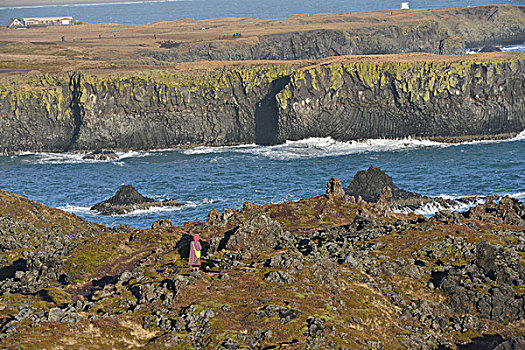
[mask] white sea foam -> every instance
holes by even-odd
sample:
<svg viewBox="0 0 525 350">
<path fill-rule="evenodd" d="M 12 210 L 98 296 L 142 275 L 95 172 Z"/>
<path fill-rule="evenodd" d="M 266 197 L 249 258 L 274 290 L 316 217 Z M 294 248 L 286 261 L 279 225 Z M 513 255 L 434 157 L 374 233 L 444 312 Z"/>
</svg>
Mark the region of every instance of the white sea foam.
<svg viewBox="0 0 525 350">
<path fill-rule="evenodd" d="M 429 147 L 440 147 L 445 144 L 437 142 L 425 140 L 417 140 L 409 138 L 397 140 L 381 139 L 374 139 L 359 141 L 349 141 L 347 142 L 337 141 L 329 137 L 324 138 L 310 138 L 297 141 L 287 141 L 283 144 L 272 146 L 258 146 L 253 144 L 238 146 L 206 147 L 199 147 L 183 151 L 183 153 L 188 155 L 231 152 L 253 154 L 283 160 L 301 158 L 310 158 L 342 155 L 369 152 L 391 151 Z"/>
<path fill-rule="evenodd" d="M 184 206 L 189 207 L 196 207 L 203 206 L 216 203 L 223 202 L 223 200 L 221 199 L 215 199 L 203 198 L 203 199 L 196 201 L 188 201 L 184 203 Z"/>
<path fill-rule="evenodd" d="M 185 207 L 183 206 L 176 206 L 178 207 L 172 206 L 165 206 L 161 207 L 150 207 L 146 209 L 138 209 L 124 214 L 116 215 L 113 216 L 131 217 L 134 216 L 139 216 L 158 213 L 163 213 L 170 212 L 179 211 Z"/>
<path fill-rule="evenodd" d="M 449 205 L 444 204 L 437 201 L 431 201 L 417 208 L 403 207 L 395 208 L 392 212 L 403 214 L 414 213 L 428 217 L 433 215 L 442 210 L 446 210 L 459 212 L 463 212 L 478 205 L 486 202 L 486 197 L 481 195 L 463 196 L 440 194 L 437 198 L 445 199 L 454 202 Z M 500 197 L 507 196 L 523 201 L 525 200 L 525 192 L 518 192 L 514 193 L 505 193 L 499 194 Z M 457 201 L 462 198 L 469 198 L 472 200 L 468 202 L 461 201 Z"/>
<path fill-rule="evenodd" d="M 120 158 L 116 159 L 101 160 L 83 159 L 86 154 L 76 153 L 50 153 L 46 152 L 40 153 L 24 152 L 14 157 L 22 157 L 22 161 L 24 162 L 36 164 L 67 164 L 90 163 L 114 163 L 121 166 L 125 164 L 122 160 L 130 158 L 144 157 L 149 156 L 152 152 L 142 151 L 130 151 L 126 152 L 114 152 Z"/>
<path fill-rule="evenodd" d="M 310 138 L 297 141 L 287 141 L 283 144 L 272 146 L 258 146 L 253 144 L 238 146 L 204 147 L 198 147 L 182 151 L 184 154 L 191 155 L 200 154 L 223 153 L 228 152 L 254 154 L 264 156 L 272 159 L 287 160 L 302 158 L 313 158 L 320 157 L 337 156 L 362 153 L 385 152 L 411 150 L 426 148 L 441 148 L 465 145 L 468 144 L 480 144 L 521 141 L 525 139 L 525 130 L 513 138 L 502 140 L 494 140 L 472 141 L 460 143 L 450 143 L 416 139 L 411 138 L 397 139 L 372 139 L 357 141 L 336 141 L 330 137 L 320 138 Z"/>
<path fill-rule="evenodd" d="M 501 50 L 505 52 L 513 51 L 514 52 L 525 52 L 525 43 L 523 43 L 523 44 L 507 46 L 504 46 L 500 47 Z"/>
<path fill-rule="evenodd" d="M 501 51 L 506 52 L 525 52 L 525 43 L 516 45 L 501 46 L 497 46 Z M 475 48 L 473 49 L 467 49 L 466 54 L 479 54 L 482 48 Z"/>
<path fill-rule="evenodd" d="M 174 206 L 152 207 L 141 209 L 134 210 L 124 214 L 112 215 L 113 216 L 126 217 L 130 217 L 146 215 L 151 214 L 171 212 L 183 210 L 187 208 L 193 208 L 207 205 L 224 201 L 220 199 L 214 199 L 204 198 L 197 201 L 190 201 L 182 203 L 184 206 Z M 94 217 L 100 215 L 97 211 L 89 209 L 91 207 L 66 204 L 65 206 L 60 206 L 56 208 L 70 213 L 71 213 L 86 217 Z"/>
<path fill-rule="evenodd" d="M 71 213 L 83 216 L 96 216 L 98 212 L 91 210 L 90 211 L 90 207 L 82 206 L 71 205 L 67 203 L 65 206 L 58 206 L 57 209 L 58 209 Z"/>
<path fill-rule="evenodd" d="M 416 208 L 404 207 L 400 207 L 393 210 L 393 212 L 403 214 L 414 213 L 418 215 L 422 215 L 428 217 L 433 215 L 440 211 L 445 210 L 460 212 L 466 211 L 470 208 L 485 202 L 485 198 L 480 197 L 469 203 L 454 201 L 454 203 L 448 204 L 444 204 L 437 201 L 433 201 L 426 203 L 421 206 Z M 440 196 L 441 198 L 452 199 L 452 196 Z"/>
<path fill-rule="evenodd" d="M 249 144 L 233 146 L 219 146 L 213 147 L 201 146 L 185 150 L 173 149 L 161 149 L 142 151 L 115 152 L 120 159 L 98 160 L 83 159 L 85 154 L 77 153 L 39 153 L 25 152 L 13 157 L 23 157 L 22 162 L 41 164 L 106 163 L 113 163 L 120 166 L 124 165 L 123 160 L 131 158 L 146 157 L 156 153 L 165 152 L 181 152 L 187 155 L 194 155 L 232 152 L 258 155 L 279 160 L 289 160 L 303 158 L 310 158 L 336 156 L 364 153 L 399 151 L 427 148 L 442 148 L 473 144 L 485 144 L 507 142 L 525 141 L 525 130 L 512 138 L 501 140 L 485 140 L 456 143 L 439 142 L 430 140 L 409 138 L 399 139 L 372 139 L 356 141 L 336 141 L 330 137 L 318 138 L 311 138 L 295 141 L 287 141 L 283 144 L 271 146 L 259 146 L 255 144 Z M 215 158 L 212 162 L 217 161 Z"/>
</svg>

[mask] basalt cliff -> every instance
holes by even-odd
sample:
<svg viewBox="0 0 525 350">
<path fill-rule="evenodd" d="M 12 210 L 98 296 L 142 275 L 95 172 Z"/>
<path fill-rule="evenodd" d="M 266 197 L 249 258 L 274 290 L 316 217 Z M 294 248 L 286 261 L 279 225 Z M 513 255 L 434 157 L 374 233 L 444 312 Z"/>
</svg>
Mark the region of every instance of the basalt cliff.
<svg viewBox="0 0 525 350">
<path fill-rule="evenodd" d="M 234 42 L 214 39 L 191 41 L 184 40 L 163 42 L 161 46 L 169 50 L 149 52 L 144 55 L 160 61 L 237 60 L 283 60 L 318 59 L 333 56 L 373 54 L 391 54 L 415 52 L 422 52 L 447 55 L 454 54 L 464 54 L 467 49 L 488 47 L 507 44 L 520 44 L 525 42 L 525 7 L 517 7 L 501 5 L 490 5 L 477 7 L 423 10 L 399 10 L 362 13 L 342 13 L 326 18 L 321 15 L 295 15 L 286 21 L 293 21 L 294 25 L 278 31 L 271 29 L 281 26 L 283 21 L 276 20 L 258 24 L 261 33 L 254 37 L 243 38 Z"/>
<path fill-rule="evenodd" d="M 14 81 L 0 85 L 0 150 L 9 153 L 28 151 L 68 151 L 148 149 L 204 145 L 228 145 L 249 143 L 272 144 L 309 137 L 331 137 L 338 140 L 415 137 L 453 140 L 508 137 L 525 129 L 525 55 L 517 53 L 493 53 L 480 55 L 451 57 L 424 55 L 343 57 L 309 62 L 231 65 L 209 70 L 149 70 L 142 73 L 120 73 L 105 75 L 70 73 L 60 75 L 40 74 L 23 81 Z"/>
</svg>

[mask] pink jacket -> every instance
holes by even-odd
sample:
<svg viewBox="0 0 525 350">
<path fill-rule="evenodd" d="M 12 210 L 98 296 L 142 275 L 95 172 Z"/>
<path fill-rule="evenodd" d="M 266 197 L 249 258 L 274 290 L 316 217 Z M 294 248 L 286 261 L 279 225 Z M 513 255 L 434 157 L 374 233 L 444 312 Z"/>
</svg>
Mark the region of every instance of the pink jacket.
<svg viewBox="0 0 525 350">
<path fill-rule="evenodd" d="M 197 259 L 196 256 L 195 251 L 201 251 L 202 248 L 200 242 L 198 241 L 192 241 L 190 244 L 189 260 L 188 263 L 190 265 L 201 265 L 201 259 Z"/>
</svg>

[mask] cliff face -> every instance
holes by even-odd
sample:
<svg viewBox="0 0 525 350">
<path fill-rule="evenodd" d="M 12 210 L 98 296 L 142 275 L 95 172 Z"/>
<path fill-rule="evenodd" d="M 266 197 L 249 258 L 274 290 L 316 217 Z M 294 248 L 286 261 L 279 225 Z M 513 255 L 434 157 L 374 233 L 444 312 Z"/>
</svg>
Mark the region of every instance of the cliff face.
<svg viewBox="0 0 525 350">
<path fill-rule="evenodd" d="M 525 19 L 524 8 L 498 5 L 480 7 L 436 10 L 415 10 L 413 18 L 397 18 L 398 14 L 391 16 L 379 13 L 377 17 L 357 19 L 353 17 L 338 17 L 337 29 L 319 29 L 296 31 L 259 36 L 258 40 L 216 41 L 207 41 L 196 43 L 177 43 L 164 52 L 154 52 L 147 54 L 160 61 L 234 60 L 251 60 L 258 59 L 281 60 L 316 59 L 333 56 L 375 54 L 389 54 L 415 52 L 425 52 L 437 54 L 464 54 L 467 48 L 498 45 L 508 43 L 523 43 L 525 39 Z M 310 27 L 315 28 L 320 24 L 312 20 Z M 309 20 L 305 17 L 304 24 L 309 24 Z M 331 23 L 324 23 L 325 27 L 330 27 Z"/>
<path fill-rule="evenodd" d="M 292 77 L 291 82 L 276 96 L 279 102 L 278 129 L 274 143 L 290 139 L 295 140 L 310 137 L 331 137 L 341 140 L 376 138 L 399 138 L 410 136 L 429 138 L 459 139 L 463 136 L 477 136 L 513 133 L 525 129 L 525 116 L 524 81 L 525 61 L 478 62 L 471 60 L 454 62 L 384 63 L 371 63 L 367 62 L 343 64 L 338 63 L 321 66 L 299 72 Z"/>
<path fill-rule="evenodd" d="M 0 150 L 9 152 L 113 149 L 118 150 L 163 148 L 202 145 L 227 145 L 247 143 L 269 144 L 315 136 L 347 140 L 370 138 L 398 138 L 410 136 L 429 138 L 491 137 L 519 132 L 525 129 L 525 62 L 523 54 L 491 55 L 490 61 L 478 61 L 475 55 L 469 60 L 421 62 L 370 62 L 366 59 L 355 62 L 344 60 L 299 69 L 286 65 L 265 65 L 228 68 L 213 71 L 155 72 L 105 77 L 89 76 L 76 73 L 58 77 L 39 77 L 25 83 L 0 87 Z"/>
<path fill-rule="evenodd" d="M 73 148 L 78 149 L 112 148 L 117 149 L 127 149 L 164 148 L 185 145 L 225 145 L 255 142 L 255 116 L 258 104 L 269 92 L 273 81 L 282 75 L 287 75 L 292 72 L 286 66 L 260 66 L 218 71 L 212 73 L 194 72 L 185 75 L 165 73 L 150 75 L 113 78 L 85 78 L 81 85 L 82 93 L 82 127 Z"/>
<path fill-rule="evenodd" d="M 188 74 L 163 72 L 111 77 L 94 77 L 76 73 L 52 79 L 46 78 L 36 79 L 20 86 L 3 86 L 0 91 L 0 150 L 9 152 L 28 151 L 56 151 L 110 149 L 141 149 L 164 148 L 188 145 L 225 145 L 255 142 L 256 125 L 254 116 L 258 113 L 259 104 L 271 90 L 273 81 L 284 75 L 292 74 L 288 66 L 267 65 L 209 72 L 194 71 Z"/>
<path fill-rule="evenodd" d="M 59 77 L 39 77 L 19 86 L 8 86 L 0 87 L 0 151 L 19 151 L 30 150 L 34 151 L 47 150 L 67 150 L 75 127 L 72 108 L 73 88 L 78 77 L 74 75 Z"/>
</svg>

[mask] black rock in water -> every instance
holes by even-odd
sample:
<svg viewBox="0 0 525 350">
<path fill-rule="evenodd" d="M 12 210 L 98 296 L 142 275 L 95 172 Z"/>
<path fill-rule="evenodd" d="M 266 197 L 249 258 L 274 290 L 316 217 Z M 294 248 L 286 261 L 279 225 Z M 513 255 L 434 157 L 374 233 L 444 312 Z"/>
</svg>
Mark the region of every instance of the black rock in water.
<svg viewBox="0 0 525 350">
<path fill-rule="evenodd" d="M 129 205 L 142 203 L 155 202 L 155 200 L 151 198 L 146 197 L 142 195 L 131 185 L 122 185 L 121 187 L 114 196 L 103 202 L 108 203 L 115 205 Z"/>
<path fill-rule="evenodd" d="M 349 186 L 345 191 L 349 195 L 353 196 L 357 198 L 361 195 L 361 198 L 368 202 L 377 202 L 386 187 L 390 188 L 392 195 L 392 200 L 401 200 L 415 197 L 420 199 L 424 197 L 416 193 L 408 192 L 399 188 L 393 183 L 392 178 L 379 168 L 370 167 L 367 171 L 360 171 L 356 173 Z"/>
<path fill-rule="evenodd" d="M 82 159 L 89 160 L 112 160 L 119 159 L 118 155 L 111 151 L 102 151 L 98 150 L 85 155 Z"/>
<path fill-rule="evenodd" d="M 479 53 L 490 52 L 500 52 L 503 51 L 499 48 L 494 46 L 484 46 L 479 52 Z"/>
<path fill-rule="evenodd" d="M 95 210 L 104 215 L 117 215 L 122 214 L 139 209 L 145 209 L 157 206 L 183 206 L 175 200 L 157 201 L 151 198 L 146 197 L 142 195 L 131 185 L 122 185 L 121 187 L 114 196 L 91 207 L 91 210 Z"/>
</svg>

